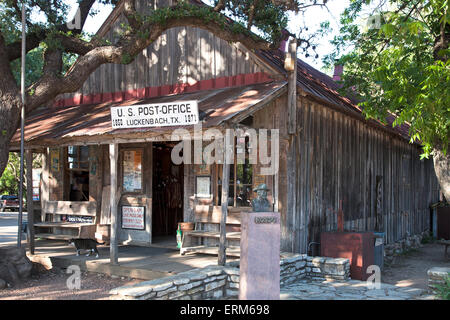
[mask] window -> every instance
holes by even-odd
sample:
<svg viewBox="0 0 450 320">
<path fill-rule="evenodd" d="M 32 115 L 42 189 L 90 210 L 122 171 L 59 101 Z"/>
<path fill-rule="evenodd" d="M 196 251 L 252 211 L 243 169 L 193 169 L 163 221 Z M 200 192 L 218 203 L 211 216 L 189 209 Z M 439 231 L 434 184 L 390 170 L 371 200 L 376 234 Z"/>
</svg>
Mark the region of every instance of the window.
<svg viewBox="0 0 450 320">
<path fill-rule="evenodd" d="M 228 206 L 243 207 L 251 207 L 251 200 L 253 196 L 252 186 L 253 180 L 253 166 L 249 160 L 249 139 L 247 136 L 244 141 L 240 141 L 240 144 L 236 144 L 234 159 L 234 164 L 230 165 L 229 189 L 228 200 Z M 216 205 L 220 205 L 221 201 L 223 165 L 217 165 L 217 178 L 218 176 Z M 243 153 L 245 153 L 244 163 L 237 163 L 237 156 Z"/>
<path fill-rule="evenodd" d="M 70 170 L 76 169 L 83 170 L 89 170 L 89 147 L 87 146 L 69 146 L 68 149 L 68 165 Z"/>
<path fill-rule="evenodd" d="M 69 201 L 89 201 L 89 146 L 69 146 L 67 149 L 67 169 L 69 181 Z"/>
</svg>

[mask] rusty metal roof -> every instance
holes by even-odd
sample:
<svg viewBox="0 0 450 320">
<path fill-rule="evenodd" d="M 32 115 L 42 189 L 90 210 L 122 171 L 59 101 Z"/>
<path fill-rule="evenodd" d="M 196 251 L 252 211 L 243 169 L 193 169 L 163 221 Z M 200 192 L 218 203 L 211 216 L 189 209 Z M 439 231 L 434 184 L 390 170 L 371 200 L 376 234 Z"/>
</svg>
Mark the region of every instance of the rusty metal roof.
<svg viewBox="0 0 450 320">
<path fill-rule="evenodd" d="M 365 120 L 361 109 L 358 105 L 359 101 L 351 97 L 342 96 L 339 92 L 341 85 L 325 74 L 312 67 L 300 59 L 297 59 L 297 86 L 309 96 L 313 98 L 333 106 L 344 112 L 353 114 L 373 125 L 388 131 L 409 140 L 409 126 L 405 124 L 395 127 L 391 126 L 396 117 L 392 114 L 386 119 L 387 125 L 375 120 Z M 281 74 L 288 74 L 284 68 L 285 53 L 278 49 L 276 50 L 258 50 L 256 54 L 278 70 Z"/>
<path fill-rule="evenodd" d="M 25 127 L 25 144 L 29 146 L 48 146 L 68 143 L 82 137 L 85 143 L 99 143 L 107 137 L 122 138 L 139 137 L 151 137 L 169 133 L 173 130 L 179 128 L 188 128 L 187 126 L 147 128 L 119 129 L 113 129 L 111 123 L 110 108 L 114 106 L 147 104 L 180 101 L 197 100 L 203 128 L 220 126 L 226 121 L 258 104 L 269 102 L 271 97 L 277 96 L 285 91 L 286 81 L 275 81 L 273 82 L 211 90 L 200 91 L 175 95 L 169 95 L 147 99 L 126 101 L 118 103 L 108 103 L 66 107 L 49 107 L 37 109 L 27 116 Z M 18 130 L 12 140 L 12 151 L 19 147 L 20 140 L 20 130 Z"/>
</svg>

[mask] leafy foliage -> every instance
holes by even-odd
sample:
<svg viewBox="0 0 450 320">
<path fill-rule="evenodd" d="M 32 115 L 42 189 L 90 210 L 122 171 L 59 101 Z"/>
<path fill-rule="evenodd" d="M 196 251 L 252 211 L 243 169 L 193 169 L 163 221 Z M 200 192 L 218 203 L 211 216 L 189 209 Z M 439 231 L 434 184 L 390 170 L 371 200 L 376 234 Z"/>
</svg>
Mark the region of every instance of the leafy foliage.
<svg viewBox="0 0 450 320">
<path fill-rule="evenodd" d="M 275 5 L 270 1 L 255 1 L 249 0 L 245 1 L 239 0 L 233 0 L 225 2 L 225 7 L 230 16 L 236 21 L 241 23 L 242 25 L 253 26 L 260 31 L 265 36 L 266 40 L 272 42 L 280 38 L 282 29 L 286 28 L 288 22 L 287 13 L 283 7 Z M 254 12 L 251 19 L 248 18 L 252 9 Z M 217 6 L 217 0 L 214 2 Z"/>
<path fill-rule="evenodd" d="M 20 179 L 19 171 L 20 161 L 18 155 L 15 153 L 10 153 L 10 156 L 7 167 L 5 169 L 0 179 L 0 194 L 6 194 L 17 195 L 19 187 L 19 177 Z"/>
<path fill-rule="evenodd" d="M 19 194 L 20 174 L 20 154 L 13 152 L 9 153 L 9 160 L 7 166 L 4 171 L 0 179 L 0 195 L 4 194 L 17 195 Z M 40 168 L 42 161 L 42 154 L 33 153 L 33 168 Z M 24 169 L 24 183 L 26 189 L 26 166 Z"/>
<path fill-rule="evenodd" d="M 389 1 L 390 8 L 381 5 L 387 1 L 361 0 L 352 0 L 350 4 L 341 17 L 341 33 L 333 41 L 336 50 L 323 61 L 329 65 L 336 62 L 345 65 L 343 92 L 357 94 L 362 108 L 367 118 L 374 118 L 384 122 L 389 115 L 395 115 L 394 126 L 409 123 L 411 142 L 418 141 L 422 143 L 423 149 L 422 157 L 429 158 L 435 147 L 446 152 L 449 144 L 450 104 L 450 68 L 448 42 L 450 34 L 450 13 L 448 0 L 425 0 L 405 1 L 401 0 Z M 371 17 L 373 24 L 365 23 L 364 15 Z M 351 48 L 352 52 L 343 54 L 345 48 Z M 447 39 L 438 47 L 439 41 Z"/>
<path fill-rule="evenodd" d="M 446 300 L 450 300 L 450 272 L 447 277 L 444 279 L 444 283 L 440 285 L 435 285 L 435 289 L 437 292 L 437 294 L 441 299 Z"/>
</svg>

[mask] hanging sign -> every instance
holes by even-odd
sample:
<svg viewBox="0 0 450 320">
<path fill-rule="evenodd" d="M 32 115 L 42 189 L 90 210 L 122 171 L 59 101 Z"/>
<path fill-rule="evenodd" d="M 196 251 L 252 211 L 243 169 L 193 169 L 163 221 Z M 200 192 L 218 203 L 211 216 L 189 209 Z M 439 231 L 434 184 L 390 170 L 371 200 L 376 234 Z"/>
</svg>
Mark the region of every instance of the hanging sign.
<svg viewBox="0 0 450 320">
<path fill-rule="evenodd" d="M 133 128 L 153 127 L 170 126 L 194 125 L 199 123 L 198 105 L 197 101 L 181 101 L 177 102 L 166 102 L 157 104 L 137 105 L 129 106 L 111 107 L 112 129 Z"/>
</svg>

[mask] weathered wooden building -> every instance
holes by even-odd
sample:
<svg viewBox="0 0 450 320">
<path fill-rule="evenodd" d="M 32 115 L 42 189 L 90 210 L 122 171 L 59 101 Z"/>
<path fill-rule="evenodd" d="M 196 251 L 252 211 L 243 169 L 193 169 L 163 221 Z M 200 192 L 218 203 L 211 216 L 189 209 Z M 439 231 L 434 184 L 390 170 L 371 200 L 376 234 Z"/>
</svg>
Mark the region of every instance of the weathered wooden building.
<svg viewBox="0 0 450 320">
<path fill-rule="evenodd" d="M 270 201 L 281 216 L 281 250 L 306 253 L 314 242 L 319 242 L 321 232 L 336 229 L 338 208 L 344 210 L 345 230 L 385 232 L 387 244 L 429 229 L 429 205 L 438 200 L 439 192 L 431 161 L 419 161 L 419 145 L 409 143 L 406 127 L 396 127 L 365 119 L 355 102 L 337 93 L 338 86 L 333 79 L 297 59 L 295 72 L 287 71 L 284 66 L 286 52 L 282 50 L 254 52 L 240 44 L 231 44 L 200 28 L 171 28 L 128 65 L 103 65 L 91 75 L 79 92 L 58 97 L 52 106 L 45 106 L 28 115 L 25 130 L 25 149 L 45 154 L 41 187 L 41 220 L 35 223 L 36 236 L 54 239 L 91 236 L 112 226 L 112 239 L 125 244 L 149 245 L 168 235 L 173 241 L 178 222 L 196 221 L 204 231 L 196 236 L 207 250 L 218 241 L 218 224 L 220 220 L 222 165 L 173 164 L 170 159 L 171 150 L 178 142 L 170 135 L 176 127 L 112 129 L 110 107 L 197 100 L 203 129 L 215 128 L 223 132 L 227 128 L 279 129 L 279 172 L 265 177 L 259 174 L 260 165 L 234 164 L 230 176 L 227 228 L 230 246 L 239 239 L 239 214 L 248 210 L 253 187 L 265 182 L 270 188 Z M 98 36 L 111 40 L 116 37 L 124 20 L 120 2 L 99 31 Z M 150 10 L 164 1 L 137 1 L 138 10 Z M 18 131 L 14 139 L 13 149 L 18 149 L 20 136 Z M 185 130 L 192 131 L 193 127 L 185 126 Z"/>
</svg>

